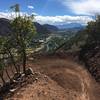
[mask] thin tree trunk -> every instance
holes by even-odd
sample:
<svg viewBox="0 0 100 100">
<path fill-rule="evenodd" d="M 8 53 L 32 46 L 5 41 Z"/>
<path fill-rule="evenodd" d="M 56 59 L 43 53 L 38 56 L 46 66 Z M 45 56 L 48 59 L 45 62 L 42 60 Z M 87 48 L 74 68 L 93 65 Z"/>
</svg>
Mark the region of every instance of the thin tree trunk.
<svg viewBox="0 0 100 100">
<path fill-rule="evenodd" d="M 27 51 L 23 50 L 23 71 L 25 74 L 26 70 L 26 52 Z"/>
<path fill-rule="evenodd" d="M 1 80 L 2 78 L 3 85 L 6 83 L 3 77 L 4 76 L 0 74 Z"/>
<path fill-rule="evenodd" d="M 14 66 L 10 65 L 11 66 L 11 70 L 14 75 L 13 67 Z"/>
<path fill-rule="evenodd" d="M 11 80 L 11 78 L 6 68 L 6 73 L 9 79 Z"/>
</svg>

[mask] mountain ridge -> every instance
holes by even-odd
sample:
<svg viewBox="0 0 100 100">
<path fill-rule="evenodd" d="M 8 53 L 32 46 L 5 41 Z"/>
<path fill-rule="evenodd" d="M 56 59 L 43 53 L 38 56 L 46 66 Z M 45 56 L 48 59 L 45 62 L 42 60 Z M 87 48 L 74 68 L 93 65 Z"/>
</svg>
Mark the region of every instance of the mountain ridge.
<svg viewBox="0 0 100 100">
<path fill-rule="evenodd" d="M 86 26 L 78 23 L 68 23 L 68 24 L 56 25 L 59 29 L 74 29 L 76 28 L 79 29 L 77 28 L 81 29 L 85 27 Z"/>
</svg>

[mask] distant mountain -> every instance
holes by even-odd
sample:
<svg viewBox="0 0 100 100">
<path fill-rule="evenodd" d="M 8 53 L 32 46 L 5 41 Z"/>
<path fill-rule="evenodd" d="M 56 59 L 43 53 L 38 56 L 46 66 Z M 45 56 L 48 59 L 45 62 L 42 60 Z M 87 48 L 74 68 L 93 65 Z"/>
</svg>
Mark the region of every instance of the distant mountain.
<svg viewBox="0 0 100 100">
<path fill-rule="evenodd" d="M 10 20 L 4 18 L 0 18 L 0 35 L 4 36 L 7 35 L 11 32 Z"/>
<path fill-rule="evenodd" d="M 36 22 L 34 22 L 34 24 L 36 28 L 37 33 L 43 34 L 46 35 L 52 33 L 53 31 L 57 31 L 59 29 L 55 26 L 47 24 L 43 25 L 42 25 Z M 10 20 L 4 18 L 0 18 L 0 35 L 3 35 L 1 36 L 5 35 L 4 36 L 10 34 L 8 33 L 12 33 L 11 32 Z"/>
<path fill-rule="evenodd" d="M 51 33 L 50 32 L 47 28 L 40 24 L 36 22 L 34 22 L 34 24 L 36 28 L 37 33 L 47 34 Z"/>
<path fill-rule="evenodd" d="M 11 32 L 10 20 L 4 18 L 0 18 L 0 35 L 4 36 L 10 34 L 8 33 L 12 33 Z M 50 30 L 45 27 L 44 26 L 39 24 L 40 23 L 35 22 L 34 24 L 38 33 L 47 34 L 51 33 L 50 32 Z"/>
<path fill-rule="evenodd" d="M 44 24 L 43 27 L 44 27 L 50 31 L 51 32 L 58 31 L 59 30 L 56 26 L 47 24 Z"/>
<path fill-rule="evenodd" d="M 69 23 L 69 24 L 57 25 L 56 26 L 60 29 L 81 29 L 85 27 L 85 26 L 82 25 L 78 23 Z"/>
<path fill-rule="evenodd" d="M 74 23 L 61 25 L 57 25 L 57 26 L 46 24 L 42 25 L 36 22 L 34 22 L 35 28 L 36 26 L 37 33 L 40 33 L 37 35 L 42 35 L 47 36 L 47 35 L 52 33 L 55 34 L 61 34 L 74 33 L 83 28 L 83 27 L 85 27 L 80 24 Z M 9 34 L 11 31 L 10 20 L 4 18 L 0 18 L 0 35 L 4 35 L 4 36 Z"/>
</svg>

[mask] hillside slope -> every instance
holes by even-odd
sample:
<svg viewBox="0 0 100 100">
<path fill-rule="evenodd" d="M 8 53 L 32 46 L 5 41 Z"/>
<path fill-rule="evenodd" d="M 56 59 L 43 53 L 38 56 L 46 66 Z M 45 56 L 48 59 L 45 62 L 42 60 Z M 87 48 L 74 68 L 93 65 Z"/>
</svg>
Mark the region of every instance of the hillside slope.
<svg viewBox="0 0 100 100">
<path fill-rule="evenodd" d="M 86 65 L 87 69 L 89 70 L 92 75 L 93 76 L 95 76 L 93 77 L 97 80 L 96 81 L 100 83 L 100 43 L 90 43 L 92 44 L 88 44 L 84 46 L 80 52 L 79 59 L 83 61 Z"/>
<path fill-rule="evenodd" d="M 36 28 L 37 33 L 43 34 L 46 35 L 52 33 L 53 31 L 57 31 L 59 29 L 55 26 L 46 24 L 44 25 L 42 25 L 36 22 L 33 23 Z M 0 35 L 4 35 L 3 36 L 10 34 L 8 33 L 11 33 L 12 29 L 11 31 L 10 20 L 5 18 L 0 18 Z"/>
<path fill-rule="evenodd" d="M 33 70 L 37 72 L 41 72 L 43 75 L 44 76 L 40 75 L 41 77 L 41 78 L 37 80 L 37 82 L 28 85 L 19 90 L 13 97 L 12 96 L 13 100 L 48 100 L 99 100 L 100 96 L 100 85 L 96 83 L 94 79 L 93 79 L 89 73 L 83 66 L 79 65 L 74 62 L 64 58 L 64 59 L 56 57 L 41 57 L 43 58 L 39 59 L 33 63 L 29 64 L 29 66 L 33 68 Z M 13 99 L 15 98 L 17 98 L 17 99 Z M 19 95 L 20 94 L 22 95 Z"/>
</svg>

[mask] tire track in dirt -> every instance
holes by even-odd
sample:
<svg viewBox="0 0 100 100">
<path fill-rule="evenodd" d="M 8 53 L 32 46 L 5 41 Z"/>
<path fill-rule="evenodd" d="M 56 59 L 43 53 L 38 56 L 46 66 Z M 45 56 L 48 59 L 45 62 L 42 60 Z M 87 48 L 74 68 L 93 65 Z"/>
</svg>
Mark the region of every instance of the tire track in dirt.
<svg viewBox="0 0 100 100">
<path fill-rule="evenodd" d="M 74 75 L 80 79 L 81 87 L 82 89 L 80 90 L 82 90 L 79 96 L 79 99 L 82 100 L 91 100 L 87 89 L 89 83 L 90 86 L 90 82 L 87 82 L 86 79 L 82 78 L 82 73 L 80 77 L 80 75 L 77 71 L 77 74 L 76 72 L 69 69 L 66 69 L 66 74 L 68 74 L 69 73 Z"/>
<path fill-rule="evenodd" d="M 82 66 L 75 63 L 75 62 L 64 60 L 66 59 L 61 60 L 63 59 L 46 59 L 39 65 L 44 65 L 39 69 L 41 69 L 43 73 L 44 73 L 50 77 L 55 81 L 68 92 L 68 90 L 72 92 L 73 94 L 74 92 L 77 97 L 71 100 L 99 100 L 99 98 L 97 98 L 94 94 L 94 90 L 95 84 L 93 83 L 95 83 L 88 71 Z M 69 86 L 71 86 L 71 89 L 69 90 Z M 75 89 L 73 90 L 72 88 L 74 87 Z M 79 85 L 81 86 L 78 86 Z M 80 91 L 77 91 L 78 90 Z"/>
<path fill-rule="evenodd" d="M 31 86 L 30 86 L 28 90 L 26 86 L 26 90 L 24 92 L 25 95 L 26 93 L 29 98 L 29 96 L 28 94 L 33 95 L 32 98 L 32 100 L 65 100 L 99 100 L 100 94 L 100 90 L 96 88 L 99 86 L 95 87 L 96 83 L 95 81 L 90 74 L 85 68 L 85 67 L 76 63 L 72 61 L 70 61 L 66 59 L 50 58 L 45 58 L 47 59 L 39 59 L 35 62 L 30 64 L 30 67 L 32 67 L 34 71 L 39 72 L 40 72 L 44 75 L 47 75 L 48 79 L 49 77 L 51 81 L 48 81 L 48 85 L 46 82 L 47 85 L 46 85 L 42 85 L 46 83 L 41 84 L 43 81 L 43 80 L 38 84 L 37 82 L 35 86 L 32 84 L 32 87 Z M 40 97 L 35 96 L 34 94 L 38 95 L 37 94 L 39 93 L 35 91 L 38 90 L 39 91 L 44 91 L 41 95 Z M 47 86 L 50 85 L 49 88 L 46 89 L 46 86 Z M 44 93 L 46 93 L 47 98 L 46 99 Z M 53 98 L 58 97 L 55 99 L 49 99 L 53 97 Z M 39 99 L 33 99 L 33 97 L 35 97 Z M 42 90 L 41 89 L 44 87 L 44 89 Z M 53 84 L 51 83 L 54 82 Z M 35 87 L 35 88 L 32 88 L 33 87 Z M 59 93 L 59 98 L 58 96 Z M 59 88 L 59 92 L 58 90 Z M 30 98 L 29 100 L 31 100 Z M 29 92 L 30 91 L 32 92 Z"/>
</svg>

